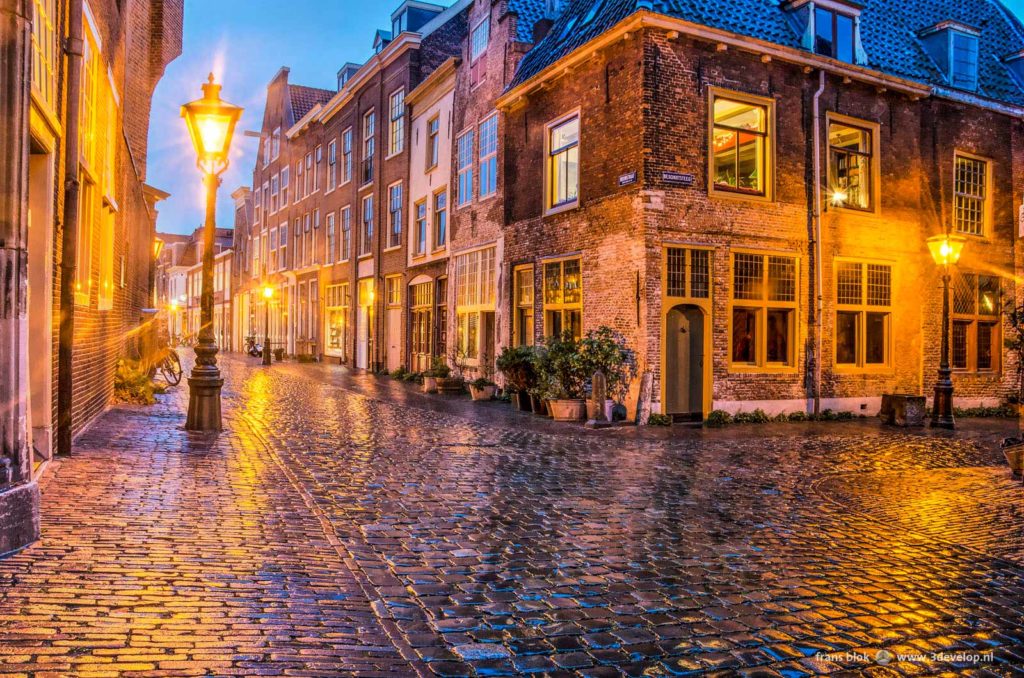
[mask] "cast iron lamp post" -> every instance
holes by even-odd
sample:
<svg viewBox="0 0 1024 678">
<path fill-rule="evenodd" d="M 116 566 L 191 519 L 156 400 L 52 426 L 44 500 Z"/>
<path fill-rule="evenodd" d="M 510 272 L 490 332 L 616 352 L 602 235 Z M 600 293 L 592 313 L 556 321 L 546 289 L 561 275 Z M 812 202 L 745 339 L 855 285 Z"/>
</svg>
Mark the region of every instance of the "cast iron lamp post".
<svg viewBox="0 0 1024 678">
<path fill-rule="evenodd" d="M 262 356 L 262 364 L 266 366 L 271 365 L 270 323 L 270 315 L 269 313 L 271 300 L 274 294 L 273 286 L 265 285 L 262 290 L 265 306 L 265 339 Z"/>
<path fill-rule="evenodd" d="M 943 267 L 943 295 L 942 318 L 941 351 L 938 377 L 935 387 L 932 414 L 932 426 L 942 428 L 955 429 L 955 422 L 953 412 L 953 384 L 951 379 L 950 356 L 950 284 L 951 278 L 950 267 L 959 260 L 966 238 L 947 234 L 942 234 L 928 238 L 927 242 L 933 258 L 937 264 Z"/>
<path fill-rule="evenodd" d="M 197 166 L 203 174 L 206 187 L 206 215 L 204 227 L 200 321 L 195 365 L 189 378 L 190 393 L 186 429 L 192 431 L 218 431 L 222 430 L 221 415 L 221 389 L 223 382 L 216 361 L 217 348 L 213 331 L 215 218 L 216 192 L 220 182 L 220 176 L 229 164 L 228 154 L 234 129 L 242 112 L 241 108 L 220 99 L 221 85 L 215 84 L 212 72 L 203 87 L 203 98 L 183 105 L 181 111 L 197 154 Z"/>
</svg>

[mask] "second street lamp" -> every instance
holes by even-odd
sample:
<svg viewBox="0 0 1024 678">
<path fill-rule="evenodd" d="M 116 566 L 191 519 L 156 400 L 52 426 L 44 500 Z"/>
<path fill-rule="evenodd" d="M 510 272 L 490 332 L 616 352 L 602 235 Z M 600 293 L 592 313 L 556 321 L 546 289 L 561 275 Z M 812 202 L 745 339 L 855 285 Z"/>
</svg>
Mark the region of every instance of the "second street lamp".
<svg viewBox="0 0 1024 678">
<path fill-rule="evenodd" d="M 927 243 L 935 263 L 943 267 L 943 290 L 940 364 L 938 371 L 938 377 L 935 387 L 932 414 L 932 426 L 942 428 L 952 429 L 956 426 L 953 411 L 953 384 L 951 378 L 950 355 L 950 286 L 951 278 L 950 267 L 958 263 L 966 238 L 945 234 L 929 237 Z"/>
<path fill-rule="evenodd" d="M 212 72 L 203 87 L 203 97 L 182 106 L 181 115 L 185 119 L 191 140 L 197 154 L 197 166 L 203 174 L 206 187 L 206 215 L 204 227 L 200 319 L 198 342 L 195 348 L 196 362 L 189 379 L 190 394 L 186 430 L 195 431 L 218 431 L 222 430 L 221 413 L 221 389 L 223 382 L 216 362 L 217 346 L 215 342 L 213 330 L 215 231 L 216 227 L 216 194 L 221 175 L 229 164 L 228 154 L 235 126 L 243 109 L 220 99 L 221 86 L 215 83 Z"/>
<path fill-rule="evenodd" d="M 264 285 L 263 292 L 265 311 L 265 340 L 262 355 L 262 364 L 266 366 L 271 365 L 270 321 L 270 306 L 274 293 L 273 287 L 269 285 Z"/>
</svg>

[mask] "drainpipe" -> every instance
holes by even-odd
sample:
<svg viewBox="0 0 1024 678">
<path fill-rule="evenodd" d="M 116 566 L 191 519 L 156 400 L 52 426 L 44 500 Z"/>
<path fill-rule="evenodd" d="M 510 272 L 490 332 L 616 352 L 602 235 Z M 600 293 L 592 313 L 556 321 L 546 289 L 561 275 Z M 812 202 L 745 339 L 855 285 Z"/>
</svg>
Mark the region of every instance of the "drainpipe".
<svg viewBox="0 0 1024 678">
<path fill-rule="evenodd" d="M 813 113 L 813 194 L 812 219 L 814 253 L 813 257 L 815 285 L 814 314 L 814 359 L 813 406 L 815 414 L 819 414 L 821 405 L 820 399 L 822 374 L 821 362 L 822 350 L 823 276 L 821 234 L 821 142 L 820 115 L 820 98 L 825 89 L 826 77 L 824 70 L 819 70 L 819 85 L 813 97 L 812 109 Z"/>
<path fill-rule="evenodd" d="M 68 7 L 69 34 L 63 49 L 67 57 L 67 92 L 65 120 L 65 188 L 62 242 L 57 400 L 58 410 L 57 435 L 57 454 L 67 455 L 71 452 L 73 432 L 72 408 L 73 404 L 73 359 L 75 284 L 78 227 L 80 218 L 79 199 L 80 186 L 79 171 L 80 152 L 79 145 L 81 70 L 83 54 L 83 0 L 70 0 Z"/>
</svg>

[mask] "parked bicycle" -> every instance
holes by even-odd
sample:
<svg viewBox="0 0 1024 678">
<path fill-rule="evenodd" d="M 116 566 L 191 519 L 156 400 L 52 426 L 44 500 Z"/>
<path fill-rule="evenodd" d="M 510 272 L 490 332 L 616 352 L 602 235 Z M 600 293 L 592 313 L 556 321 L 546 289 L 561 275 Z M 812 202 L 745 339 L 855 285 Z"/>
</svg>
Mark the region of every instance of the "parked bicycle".
<svg viewBox="0 0 1024 678">
<path fill-rule="evenodd" d="M 168 347 L 163 350 L 163 355 L 156 361 L 151 369 L 151 374 L 159 372 L 165 381 L 171 385 L 178 385 L 182 379 L 183 371 L 178 353 L 172 348 Z"/>
<path fill-rule="evenodd" d="M 245 347 L 248 354 L 253 357 L 261 357 L 263 352 L 263 346 L 258 341 L 254 335 L 248 335 L 246 339 Z"/>
</svg>

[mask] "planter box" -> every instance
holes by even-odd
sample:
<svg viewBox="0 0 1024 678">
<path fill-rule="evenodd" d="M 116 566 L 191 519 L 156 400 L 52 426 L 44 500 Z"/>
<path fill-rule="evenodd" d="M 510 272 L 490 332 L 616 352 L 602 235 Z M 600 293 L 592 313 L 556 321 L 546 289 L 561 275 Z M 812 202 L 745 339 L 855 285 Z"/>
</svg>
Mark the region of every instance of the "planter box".
<svg viewBox="0 0 1024 678">
<path fill-rule="evenodd" d="M 586 399 L 586 416 L 588 420 L 596 420 L 598 412 L 596 405 L 592 399 Z M 605 420 L 609 422 L 613 421 L 613 413 L 615 402 L 611 399 L 606 399 L 604 408 Z"/>
<path fill-rule="evenodd" d="M 586 414 L 586 401 L 582 399 L 554 399 L 549 401 L 549 405 L 552 418 L 556 421 L 580 421 L 584 419 Z"/>
<path fill-rule="evenodd" d="M 886 424 L 908 427 L 920 427 L 925 425 L 925 397 L 911 394 L 883 394 L 881 407 L 878 417 Z"/>
<path fill-rule="evenodd" d="M 428 393 L 437 393 L 438 389 L 437 378 L 433 377 L 423 376 L 423 392 Z"/>
<path fill-rule="evenodd" d="M 1020 475 L 1024 472 L 1024 439 L 1020 438 L 1007 438 L 1002 441 L 1001 446 L 1002 451 L 1013 474 Z"/>
<path fill-rule="evenodd" d="M 528 412 L 532 411 L 532 407 L 530 397 L 527 393 L 519 392 L 515 392 L 511 394 L 513 407 L 520 411 Z"/>
<path fill-rule="evenodd" d="M 446 378 L 437 378 L 437 387 L 439 392 L 443 394 L 460 394 L 464 392 L 465 383 L 463 378 L 459 377 L 450 377 Z"/>
<path fill-rule="evenodd" d="M 492 399 L 496 392 L 496 386 L 492 384 L 482 387 L 477 387 L 470 384 L 470 392 L 471 396 L 474 401 L 488 401 Z"/>
</svg>

